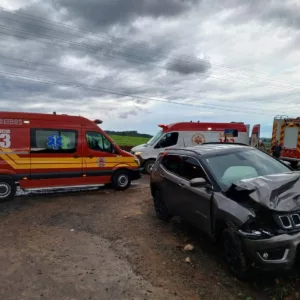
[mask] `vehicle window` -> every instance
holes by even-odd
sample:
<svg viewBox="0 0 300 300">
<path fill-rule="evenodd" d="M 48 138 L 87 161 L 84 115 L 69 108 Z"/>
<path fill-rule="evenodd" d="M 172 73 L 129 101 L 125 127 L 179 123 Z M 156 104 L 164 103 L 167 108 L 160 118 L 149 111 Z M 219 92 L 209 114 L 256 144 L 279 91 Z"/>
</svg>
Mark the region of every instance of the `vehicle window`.
<svg viewBox="0 0 300 300">
<path fill-rule="evenodd" d="M 173 146 L 177 144 L 178 140 L 178 132 L 171 132 L 173 133 L 168 133 L 164 136 L 162 138 L 156 145 L 155 148 L 164 148 Z"/>
<path fill-rule="evenodd" d="M 182 165 L 180 173 L 181 177 L 186 178 L 184 179 L 190 180 L 196 178 L 206 178 L 206 176 L 202 168 L 199 164 L 199 163 L 196 159 L 189 157 L 183 157 L 182 160 Z"/>
<path fill-rule="evenodd" d="M 223 188 L 227 188 L 233 183 L 240 180 L 275 174 L 291 172 L 289 168 L 272 157 L 263 152 L 252 148 L 250 149 L 239 151 L 223 154 L 218 155 L 210 156 L 204 159 L 206 166 L 211 172 L 214 176 L 218 182 Z"/>
<path fill-rule="evenodd" d="M 77 145 L 78 133 L 76 130 L 54 129 L 31 129 L 31 152 L 51 153 L 72 153 L 77 151 Z"/>
<path fill-rule="evenodd" d="M 112 152 L 113 146 L 112 148 L 112 143 L 102 134 L 98 132 L 94 132 L 88 131 L 90 132 L 86 132 L 86 137 L 88 145 L 91 150 L 106 152 Z"/>
<path fill-rule="evenodd" d="M 161 130 L 146 143 L 149 145 L 154 145 L 160 138 L 163 134 L 164 132 Z"/>
<path fill-rule="evenodd" d="M 178 175 L 180 174 L 181 162 L 181 157 L 177 155 L 166 155 L 162 160 L 162 165 L 169 171 Z"/>
</svg>

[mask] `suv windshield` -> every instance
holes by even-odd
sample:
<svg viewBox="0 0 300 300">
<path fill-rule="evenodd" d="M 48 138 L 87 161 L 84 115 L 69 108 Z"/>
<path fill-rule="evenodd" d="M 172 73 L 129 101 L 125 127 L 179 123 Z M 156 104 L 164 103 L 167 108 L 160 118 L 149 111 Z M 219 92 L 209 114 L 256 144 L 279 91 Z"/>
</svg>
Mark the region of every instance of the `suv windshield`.
<svg viewBox="0 0 300 300">
<path fill-rule="evenodd" d="M 161 130 L 146 143 L 149 145 L 154 145 L 161 137 L 164 133 L 163 130 Z"/>
<path fill-rule="evenodd" d="M 222 188 L 226 189 L 230 187 L 232 183 L 236 182 L 243 179 L 253 178 L 261 176 L 283 173 L 292 172 L 289 168 L 275 159 L 264 153 L 260 151 L 253 149 L 248 149 L 241 151 L 236 151 L 231 153 L 219 154 L 213 156 L 209 156 L 204 158 L 204 162 Z"/>
</svg>

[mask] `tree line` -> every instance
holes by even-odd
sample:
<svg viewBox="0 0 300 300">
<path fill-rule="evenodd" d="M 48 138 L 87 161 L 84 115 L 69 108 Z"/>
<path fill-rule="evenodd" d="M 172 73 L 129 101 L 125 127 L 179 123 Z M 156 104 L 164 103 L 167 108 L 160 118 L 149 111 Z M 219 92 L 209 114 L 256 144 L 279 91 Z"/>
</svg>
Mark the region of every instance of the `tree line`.
<svg viewBox="0 0 300 300">
<path fill-rule="evenodd" d="M 139 137 L 148 138 L 152 138 L 152 136 L 148 134 L 139 133 L 136 131 L 116 131 L 106 130 L 105 132 L 109 135 L 117 135 L 122 136 Z"/>
</svg>

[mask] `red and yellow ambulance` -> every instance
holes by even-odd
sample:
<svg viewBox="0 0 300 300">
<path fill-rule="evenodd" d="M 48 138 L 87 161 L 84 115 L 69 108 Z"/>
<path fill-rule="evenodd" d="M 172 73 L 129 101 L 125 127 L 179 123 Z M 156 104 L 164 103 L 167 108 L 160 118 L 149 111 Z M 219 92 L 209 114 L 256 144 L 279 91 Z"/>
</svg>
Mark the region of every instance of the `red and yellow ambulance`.
<svg viewBox="0 0 300 300">
<path fill-rule="evenodd" d="M 73 187 L 87 187 L 111 183 L 116 190 L 123 190 L 129 187 L 132 180 L 136 180 L 140 178 L 139 162 L 134 155 L 122 150 L 98 126 L 102 122 L 98 120 L 94 122 L 79 116 L 8 112 L 0 112 L 0 201 L 12 199 L 19 184 L 21 189 L 28 190 Z"/>
</svg>

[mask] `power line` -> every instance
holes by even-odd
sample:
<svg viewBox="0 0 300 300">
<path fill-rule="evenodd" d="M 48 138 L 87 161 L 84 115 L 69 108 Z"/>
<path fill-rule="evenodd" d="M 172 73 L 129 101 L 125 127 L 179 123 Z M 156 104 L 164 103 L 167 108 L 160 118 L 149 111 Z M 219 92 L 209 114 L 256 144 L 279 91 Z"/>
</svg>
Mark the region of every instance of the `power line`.
<svg viewBox="0 0 300 300">
<path fill-rule="evenodd" d="M 60 74 L 64 76 L 69 76 L 69 74 L 61 73 L 56 70 L 51 72 L 52 71 L 46 70 L 40 70 L 33 67 L 32 66 L 32 65 L 36 66 L 41 65 L 39 66 L 44 66 L 52 68 L 55 68 L 55 66 L 43 63 L 27 60 L 22 59 L 24 60 L 9 57 L 0 55 L 0 57 L 20 62 L 24 62 L 30 64 L 30 66 L 25 66 L 28 70 L 32 70 L 37 71 L 48 73 L 55 73 L 55 75 Z M 60 68 L 70 71 L 81 72 L 81 70 L 63 67 Z M 4 65 L 16 68 L 23 68 L 23 66 L 18 66 L 12 65 L 5 63 L 1 63 Z M 187 95 L 175 93 L 172 94 L 177 97 L 179 96 L 182 97 L 186 97 Z M 236 103 L 228 101 L 221 100 L 222 102 L 226 102 L 232 104 L 230 105 L 235 105 Z M 88 73 L 96 75 L 100 75 L 99 73 L 89 72 Z M 219 94 L 217 93 L 209 93 L 209 95 L 214 94 L 219 96 Z M 243 100 L 249 99 L 250 101 L 250 98 L 244 97 L 243 96 Z M 144 82 L 134 81 L 135 83 L 138 82 L 144 84 L 146 84 Z M 146 83 L 148 85 L 157 86 L 157 85 Z M 192 91 L 194 90 L 192 90 L 184 89 L 188 91 Z M 247 106 L 242 108 L 247 109 Z M 200 93 L 200 91 L 194 91 L 196 92 Z M 259 106 L 255 108 L 262 108 Z M 119 78 L 117 79 L 121 79 L 123 78 Z M 253 108 L 249 108 L 250 110 Z M 159 86 L 163 87 L 162 85 Z M 253 100 L 252 97 L 251 100 Z M 214 100 L 217 101 L 219 100 Z"/>
<path fill-rule="evenodd" d="M 119 52 L 111 50 L 110 54 L 113 52 L 118 55 L 121 54 L 122 56 L 129 57 L 135 60 L 140 60 L 146 62 L 150 62 L 151 64 L 158 65 L 152 60 L 146 59 L 146 58 L 118 51 Z M 60 27 L 64 27 L 69 29 L 74 30 L 71 26 L 63 25 L 59 23 L 56 24 L 56 22 L 44 21 L 38 18 L 25 14 L 27 18 L 40 21 L 42 23 L 44 23 L 54 25 Z M 80 38 L 79 37 L 71 33 L 56 30 L 52 28 L 43 27 L 46 29 L 50 31 L 61 33 L 72 36 L 78 38 Z M 29 24 L 34 27 L 40 28 L 41 27 L 34 24 L 23 22 L 19 20 L 12 19 L 5 17 L 1 18 L 25 24 Z M 195 62 L 195 59 L 184 60 L 180 59 L 180 61 L 187 62 Z M 294 88 L 294 87 L 287 85 L 277 84 L 277 87 L 290 87 Z M 247 81 L 244 81 L 238 80 L 247 84 L 253 82 L 253 80 L 249 81 L 250 80 L 244 79 Z M 198 61 L 198 63 L 208 66 L 210 65 L 203 61 Z M 59 40 L 53 37 L 39 35 L 39 36 L 57 40 Z M 89 33 L 93 35 L 96 35 L 86 31 L 84 31 L 80 29 L 75 29 L 78 31 L 82 31 L 88 34 Z M 224 79 L 224 77 L 219 77 L 216 75 L 211 75 L 211 77 L 214 77 Z M 101 42 L 107 43 L 111 45 L 114 43 L 104 41 L 102 40 Z M 10 13 L 8 14 L 14 15 L 14 13 L 8 12 L 2 9 L 5 13 Z M 231 76 L 232 80 L 237 80 L 237 78 Z M 37 35 L 32 33 L 28 32 L 26 34 Z M 199 74 L 202 76 L 206 76 L 206 74 Z M 227 75 L 226 79 L 229 79 L 230 77 Z M 17 30 L 19 29 L 11 28 L 13 30 Z M 86 37 L 85 37 L 85 39 L 91 39 Z M 93 46 L 87 45 L 84 46 L 88 46 L 92 47 Z M 254 74 L 257 76 L 258 72 Z M 23 14 L 19 13 L 17 14 L 21 15 Z M 9 28 L 5 26 L 1 26 L 7 28 Z M 103 55 L 108 55 L 104 53 L 103 53 Z M 71 43 L 73 42 L 69 41 L 67 41 Z M 108 49 L 104 49 L 102 50 L 106 50 Z M 257 80 L 256 83 L 258 83 Z"/>
<path fill-rule="evenodd" d="M 19 73 L 12 73 L 0 71 L 0 74 L 5 75 L 7 77 L 11 77 L 20 79 L 28 81 L 36 82 L 45 84 L 49 84 L 55 86 L 68 86 L 70 87 L 98 91 L 103 92 L 108 94 L 119 95 L 117 96 L 127 97 L 144 100 L 165 103 L 169 104 L 185 106 L 201 108 L 206 108 L 219 110 L 226 111 L 230 111 L 231 113 L 236 112 L 238 113 L 243 112 L 248 114 L 263 115 L 270 115 L 265 113 L 259 113 L 256 111 L 245 110 L 229 107 L 211 104 L 204 103 L 197 105 L 188 103 L 184 103 L 175 101 L 170 101 L 166 99 L 162 98 L 152 98 L 138 95 L 134 94 L 130 94 L 101 87 L 98 87 L 76 83 L 76 84 L 69 82 L 59 82 L 41 78 L 36 78 L 32 77 L 30 78 Z M 285 111 L 281 113 L 286 113 Z"/>
<path fill-rule="evenodd" d="M 98 48 L 97 47 L 71 41 L 58 39 L 56 38 L 38 34 L 25 32 L 19 29 L 9 27 L 0 25 L 0 28 L 8 29 L 9 30 L 14 32 L 14 31 L 27 34 L 45 39 L 49 39 L 47 40 L 37 40 L 35 39 L 33 40 L 37 42 L 55 45 L 62 47 L 70 46 L 71 45 L 79 47 L 78 51 L 79 50 L 83 50 L 88 52 L 93 53 L 97 52 Z M 0 31 L 0 34 L 3 34 L 12 36 L 16 36 L 23 39 L 33 39 L 27 36 L 20 35 L 3 32 Z M 225 77 L 213 75 L 210 77 L 215 77 L 221 79 L 232 80 L 236 81 L 236 78 Z M 143 60 L 141 61 L 147 62 L 147 60 L 139 58 L 133 57 L 129 57 L 129 59 L 136 61 Z M 102 55 L 113 57 L 117 57 L 111 53 L 108 54 L 104 54 Z M 164 69 L 166 68 L 152 62 L 154 64 L 158 67 Z M 198 76 L 207 76 L 207 74 L 198 74 Z M 249 81 L 244 81 L 244 83 L 249 84 Z M 92 48 L 96 51 L 92 51 L 88 48 Z M 67 44 L 65 45 L 61 45 L 60 43 Z M 293 91 L 291 90 L 285 90 L 288 91 Z M 276 88 L 279 89 L 279 87 Z M 282 90 L 281 88 L 280 91 Z"/>
<path fill-rule="evenodd" d="M 63 28 L 79 32 L 81 32 L 90 36 L 92 36 L 112 39 L 123 42 L 126 42 L 126 39 L 122 38 L 118 38 L 107 34 L 105 35 L 96 34 L 92 32 L 82 29 L 78 28 L 74 26 L 70 26 L 60 22 L 56 22 L 39 18 L 33 15 L 23 13 L 19 12 L 12 12 L 0 6 L 0 10 L 5 13 L 14 16 L 21 16 L 31 20 L 38 21 L 42 23 L 48 24 L 53 26 L 54 25 Z M 174 57 L 182 58 L 183 57 L 187 58 L 187 60 L 191 61 L 191 57 L 192 58 L 194 62 L 194 58 L 190 56 L 186 55 L 180 55 L 177 53 L 173 51 L 168 52 L 161 50 L 157 50 L 157 51 L 167 55 L 171 55 Z M 232 67 L 231 66 L 227 66 L 223 64 L 218 64 L 214 63 L 214 65 L 221 67 L 232 69 Z M 140 44 L 139 46 L 146 49 L 151 49 L 146 45 Z M 255 72 L 256 75 L 261 74 L 269 76 L 268 74 L 260 72 Z M 241 70 L 248 71 L 250 70 L 239 68 L 237 69 Z M 11 20 L 19 22 L 21 22 L 22 21 L 12 19 Z M 208 63 L 203 61 L 203 64 L 207 64 L 208 66 Z M 34 26 L 36 25 L 32 24 L 30 25 Z M 64 33 L 69 34 L 69 33 L 64 32 Z M 52 29 L 50 28 L 50 30 L 54 30 Z"/>
</svg>

